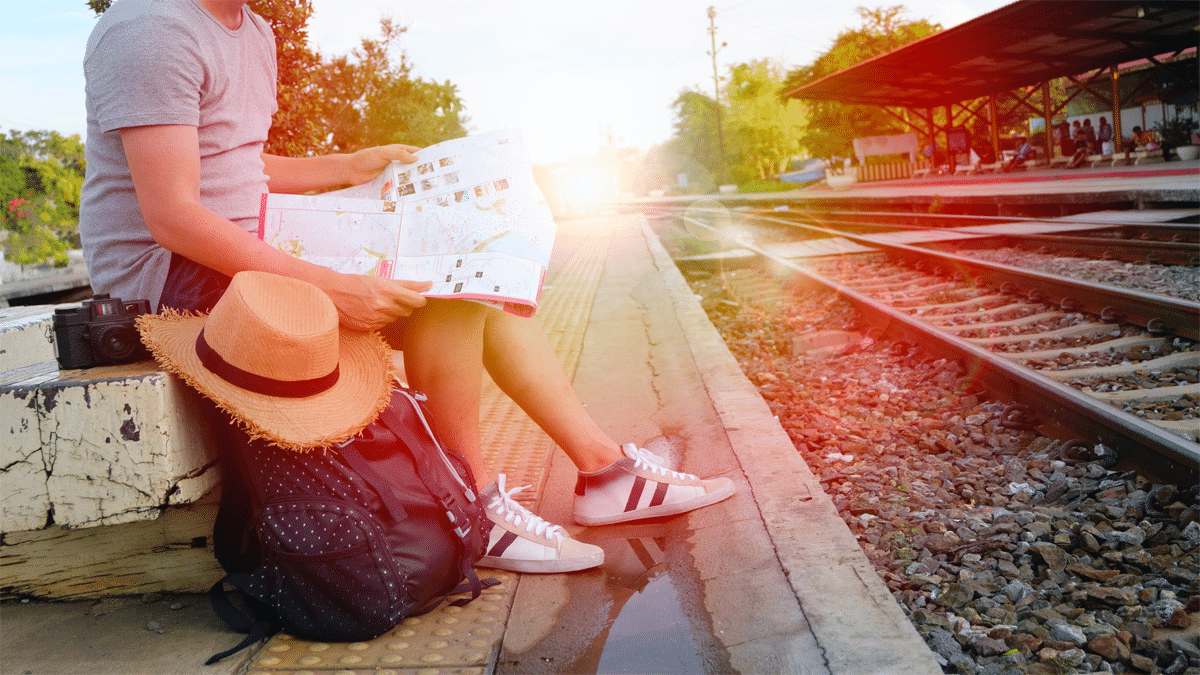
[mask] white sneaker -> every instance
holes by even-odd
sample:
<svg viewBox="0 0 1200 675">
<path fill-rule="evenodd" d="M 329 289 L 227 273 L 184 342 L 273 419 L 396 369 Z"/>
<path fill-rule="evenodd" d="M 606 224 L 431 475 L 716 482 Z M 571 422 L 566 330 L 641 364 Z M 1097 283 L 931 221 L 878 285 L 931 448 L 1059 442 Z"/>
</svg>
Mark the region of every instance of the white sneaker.
<svg viewBox="0 0 1200 675">
<path fill-rule="evenodd" d="M 694 475 L 671 470 L 663 466 L 666 460 L 629 442 L 622 447 L 625 456 L 612 465 L 598 472 L 578 474 L 574 507 L 574 521 L 580 525 L 593 526 L 676 515 L 724 500 L 734 493 L 734 483 L 728 478 L 701 479 Z"/>
<path fill-rule="evenodd" d="M 496 482 L 488 485 L 479 492 L 487 501 L 486 512 L 493 524 L 485 555 L 477 562 L 477 566 L 495 568 L 524 573 L 555 573 L 577 571 L 603 564 L 604 554 L 600 547 L 574 540 L 560 526 L 554 525 L 535 515 L 511 497 L 528 486 L 517 487 L 506 491 L 505 474 L 499 474 Z"/>
</svg>

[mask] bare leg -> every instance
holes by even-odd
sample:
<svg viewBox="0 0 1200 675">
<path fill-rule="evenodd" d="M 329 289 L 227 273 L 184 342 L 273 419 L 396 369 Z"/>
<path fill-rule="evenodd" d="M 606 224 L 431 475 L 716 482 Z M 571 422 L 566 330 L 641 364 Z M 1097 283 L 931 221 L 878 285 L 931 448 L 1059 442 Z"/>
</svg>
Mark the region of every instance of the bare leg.
<svg viewBox="0 0 1200 675">
<path fill-rule="evenodd" d="M 429 299 L 426 306 L 408 318 L 403 326 L 393 325 L 384 330 L 384 334 L 391 344 L 403 350 L 405 374 L 411 387 L 429 395 L 427 406 L 442 439 L 450 448 L 462 454 L 470 466 L 480 487 L 495 479 L 483 460 L 479 426 L 483 371 L 482 350 L 485 306 L 470 302 Z"/>
<path fill-rule="evenodd" d="M 578 398 L 569 381 L 557 356 L 537 321 L 531 318 L 522 318 L 496 310 L 488 310 L 483 343 L 483 363 L 496 384 L 526 412 L 566 453 L 580 471 L 591 472 L 605 468 L 623 456 L 619 445 L 599 427 Z"/>
<path fill-rule="evenodd" d="M 444 442 L 465 456 L 480 486 L 491 482 L 495 476 L 483 460 L 479 425 L 483 367 L 503 390 L 569 455 L 580 471 L 592 472 L 610 465 L 622 456 L 619 446 L 593 420 L 575 394 L 553 350 L 535 319 L 523 319 L 471 302 L 430 299 L 427 305 L 407 320 L 406 325 L 384 333 L 391 343 L 403 349 L 406 375 L 412 387 L 429 395 L 428 406 Z"/>
</svg>

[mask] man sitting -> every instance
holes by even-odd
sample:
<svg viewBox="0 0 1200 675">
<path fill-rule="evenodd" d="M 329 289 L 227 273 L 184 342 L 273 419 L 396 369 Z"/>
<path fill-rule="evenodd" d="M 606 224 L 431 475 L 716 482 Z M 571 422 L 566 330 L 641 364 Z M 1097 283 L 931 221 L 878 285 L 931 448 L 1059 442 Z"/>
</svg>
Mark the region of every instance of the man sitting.
<svg viewBox="0 0 1200 675">
<path fill-rule="evenodd" d="M 1013 157 L 1001 167 L 1001 171 L 1008 172 L 1022 165 L 1026 161 L 1036 158 L 1036 151 L 1029 142 L 1027 137 L 1019 137 L 1017 140 L 1017 149 Z"/>
<path fill-rule="evenodd" d="M 1123 143 L 1122 147 L 1125 153 L 1125 158 L 1128 163 L 1131 152 L 1141 149 L 1146 149 L 1147 146 L 1154 142 L 1154 137 L 1150 131 L 1143 131 L 1140 126 L 1133 126 L 1131 137 Z"/>
</svg>

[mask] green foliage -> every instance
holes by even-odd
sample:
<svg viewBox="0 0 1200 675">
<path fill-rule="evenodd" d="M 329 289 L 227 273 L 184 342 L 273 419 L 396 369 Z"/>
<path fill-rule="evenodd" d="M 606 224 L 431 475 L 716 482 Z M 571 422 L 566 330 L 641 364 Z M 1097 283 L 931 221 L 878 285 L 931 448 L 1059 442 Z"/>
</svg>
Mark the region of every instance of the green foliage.
<svg viewBox="0 0 1200 675">
<path fill-rule="evenodd" d="M 277 86 L 278 111 L 275 116 L 264 149 L 267 153 L 283 156 L 303 156 L 314 153 L 321 148 L 328 132 L 322 128 L 318 112 L 321 93 L 317 85 L 317 78 L 322 66 L 321 57 L 308 46 L 307 23 L 312 13 L 311 0 L 252 0 L 249 4 L 250 9 L 264 18 L 271 27 L 275 36 L 278 79 Z"/>
<path fill-rule="evenodd" d="M 799 186 L 795 183 L 792 183 L 770 180 L 753 179 L 745 182 L 740 182 L 738 186 L 738 192 L 743 194 L 750 193 L 761 193 L 782 192 L 794 190 Z"/>
<path fill-rule="evenodd" d="M 328 134 L 322 152 L 340 152 L 389 143 L 404 143 L 421 146 L 467 135 L 465 109 L 455 85 L 449 82 L 439 83 L 411 77 L 411 65 L 397 45 L 407 29 L 383 18 L 380 23 L 380 36 L 375 39 L 364 39 L 351 55 L 334 58 L 326 62 L 319 74 L 321 110 L 320 118 L 326 121 L 324 128 Z"/>
<path fill-rule="evenodd" d="M 710 193 L 720 181 L 731 179 L 742 187 L 751 182 L 770 182 L 801 149 L 799 141 L 804 122 L 803 105 L 794 101 L 780 102 L 776 94 L 782 78 L 782 70 L 768 59 L 732 65 L 727 76 L 726 101 L 721 108 L 721 122 L 724 133 L 728 176 L 722 159 L 718 129 L 718 104 L 712 97 L 694 90 L 682 90 L 672 105 L 675 115 L 673 136 L 656 154 L 655 161 L 661 163 L 661 173 L 670 176 L 685 172 L 689 177 L 688 193 Z M 781 189 L 792 189 L 793 184 Z"/>
<path fill-rule="evenodd" d="M 715 188 L 720 177 L 723 173 L 723 163 L 717 127 L 718 109 L 716 101 L 711 97 L 696 91 L 686 90 L 680 92 L 672 105 L 675 115 L 673 137 L 665 144 L 663 159 L 665 163 L 664 169 L 668 174 L 686 173 L 694 189 L 700 192 L 708 192 Z"/>
<path fill-rule="evenodd" d="M 68 262 L 67 251 L 78 244 L 78 212 L 85 165 L 83 145 L 78 135 L 66 137 L 51 131 L 19 131 L 11 130 L 6 137 L 0 135 L 0 199 L 3 203 L 2 224 L 6 233 L 3 238 L 6 259 L 17 264 L 46 264 L 64 265 Z"/>
<path fill-rule="evenodd" d="M 862 23 L 859 27 L 845 29 L 838 34 L 830 48 L 810 64 L 790 71 L 779 91 L 780 95 L 866 60 L 885 53 L 941 30 L 941 26 L 924 19 L 908 20 L 901 17 L 906 11 L 903 5 L 872 9 L 857 7 Z M 857 137 L 909 132 L 902 123 L 878 108 L 844 104 L 833 101 L 804 101 L 808 111 L 807 123 L 800 139 L 800 145 L 815 157 L 852 156 L 852 138 Z"/>
<path fill-rule="evenodd" d="M 1158 134 L 1164 147 L 1173 148 L 1190 145 L 1193 132 L 1198 129 L 1197 121 L 1192 117 L 1178 116 L 1172 119 L 1159 122 L 1154 125 L 1154 129 Z"/>
<path fill-rule="evenodd" d="M 731 149 L 733 177 L 740 184 L 750 180 L 768 180 L 783 171 L 792 157 L 801 152 L 800 134 L 804 121 L 803 106 L 795 100 L 780 102 L 776 94 L 782 78 L 781 69 L 767 59 L 731 66 L 727 94 L 729 112 L 727 126 Z"/>
</svg>

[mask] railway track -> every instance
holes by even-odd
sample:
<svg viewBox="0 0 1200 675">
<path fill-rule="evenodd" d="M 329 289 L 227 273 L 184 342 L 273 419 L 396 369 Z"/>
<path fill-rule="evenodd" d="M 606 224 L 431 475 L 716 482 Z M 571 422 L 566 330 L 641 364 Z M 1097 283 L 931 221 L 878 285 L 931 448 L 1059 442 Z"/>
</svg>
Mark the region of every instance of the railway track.
<svg viewBox="0 0 1200 675">
<path fill-rule="evenodd" d="M 999 246 L 1046 249 L 1048 236 L 1060 252 L 1066 244 L 1058 234 L 1018 233 L 950 237 L 942 230 L 934 245 L 916 246 L 928 228 L 901 227 L 890 239 L 880 234 L 884 225 L 855 213 L 852 224 L 808 213 L 799 223 L 793 214 L 743 214 L 738 228 L 720 227 L 720 213 L 694 209 L 673 215 L 693 230 L 736 239 L 736 247 L 753 252 L 759 275 L 742 275 L 739 282 L 748 288 L 770 276 L 817 283 L 853 303 L 871 327 L 867 337 L 912 343 L 932 356 L 960 360 L 997 399 L 1011 401 L 1011 421 L 1031 425 L 1049 435 L 1069 440 L 1062 449 L 1064 461 L 1102 460 L 1110 465 L 1117 457 L 1177 484 L 1196 484 L 1200 458 L 1200 302 L 1063 276 L 988 260 L 967 250 Z M 1089 223 L 1077 216 L 1070 240 L 1088 240 L 1088 246 L 1071 246 L 1070 251 L 1120 259 L 1101 252 L 1116 247 L 1125 258 L 1186 260 L 1194 279 L 1196 257 L 1195 226 L 1156 226 L 1145 223 Z M 832 238 L 851 244 L 834 246 L 855 253 L 797 259 L 795 240 L 820 241 Z"/>
</svg>

